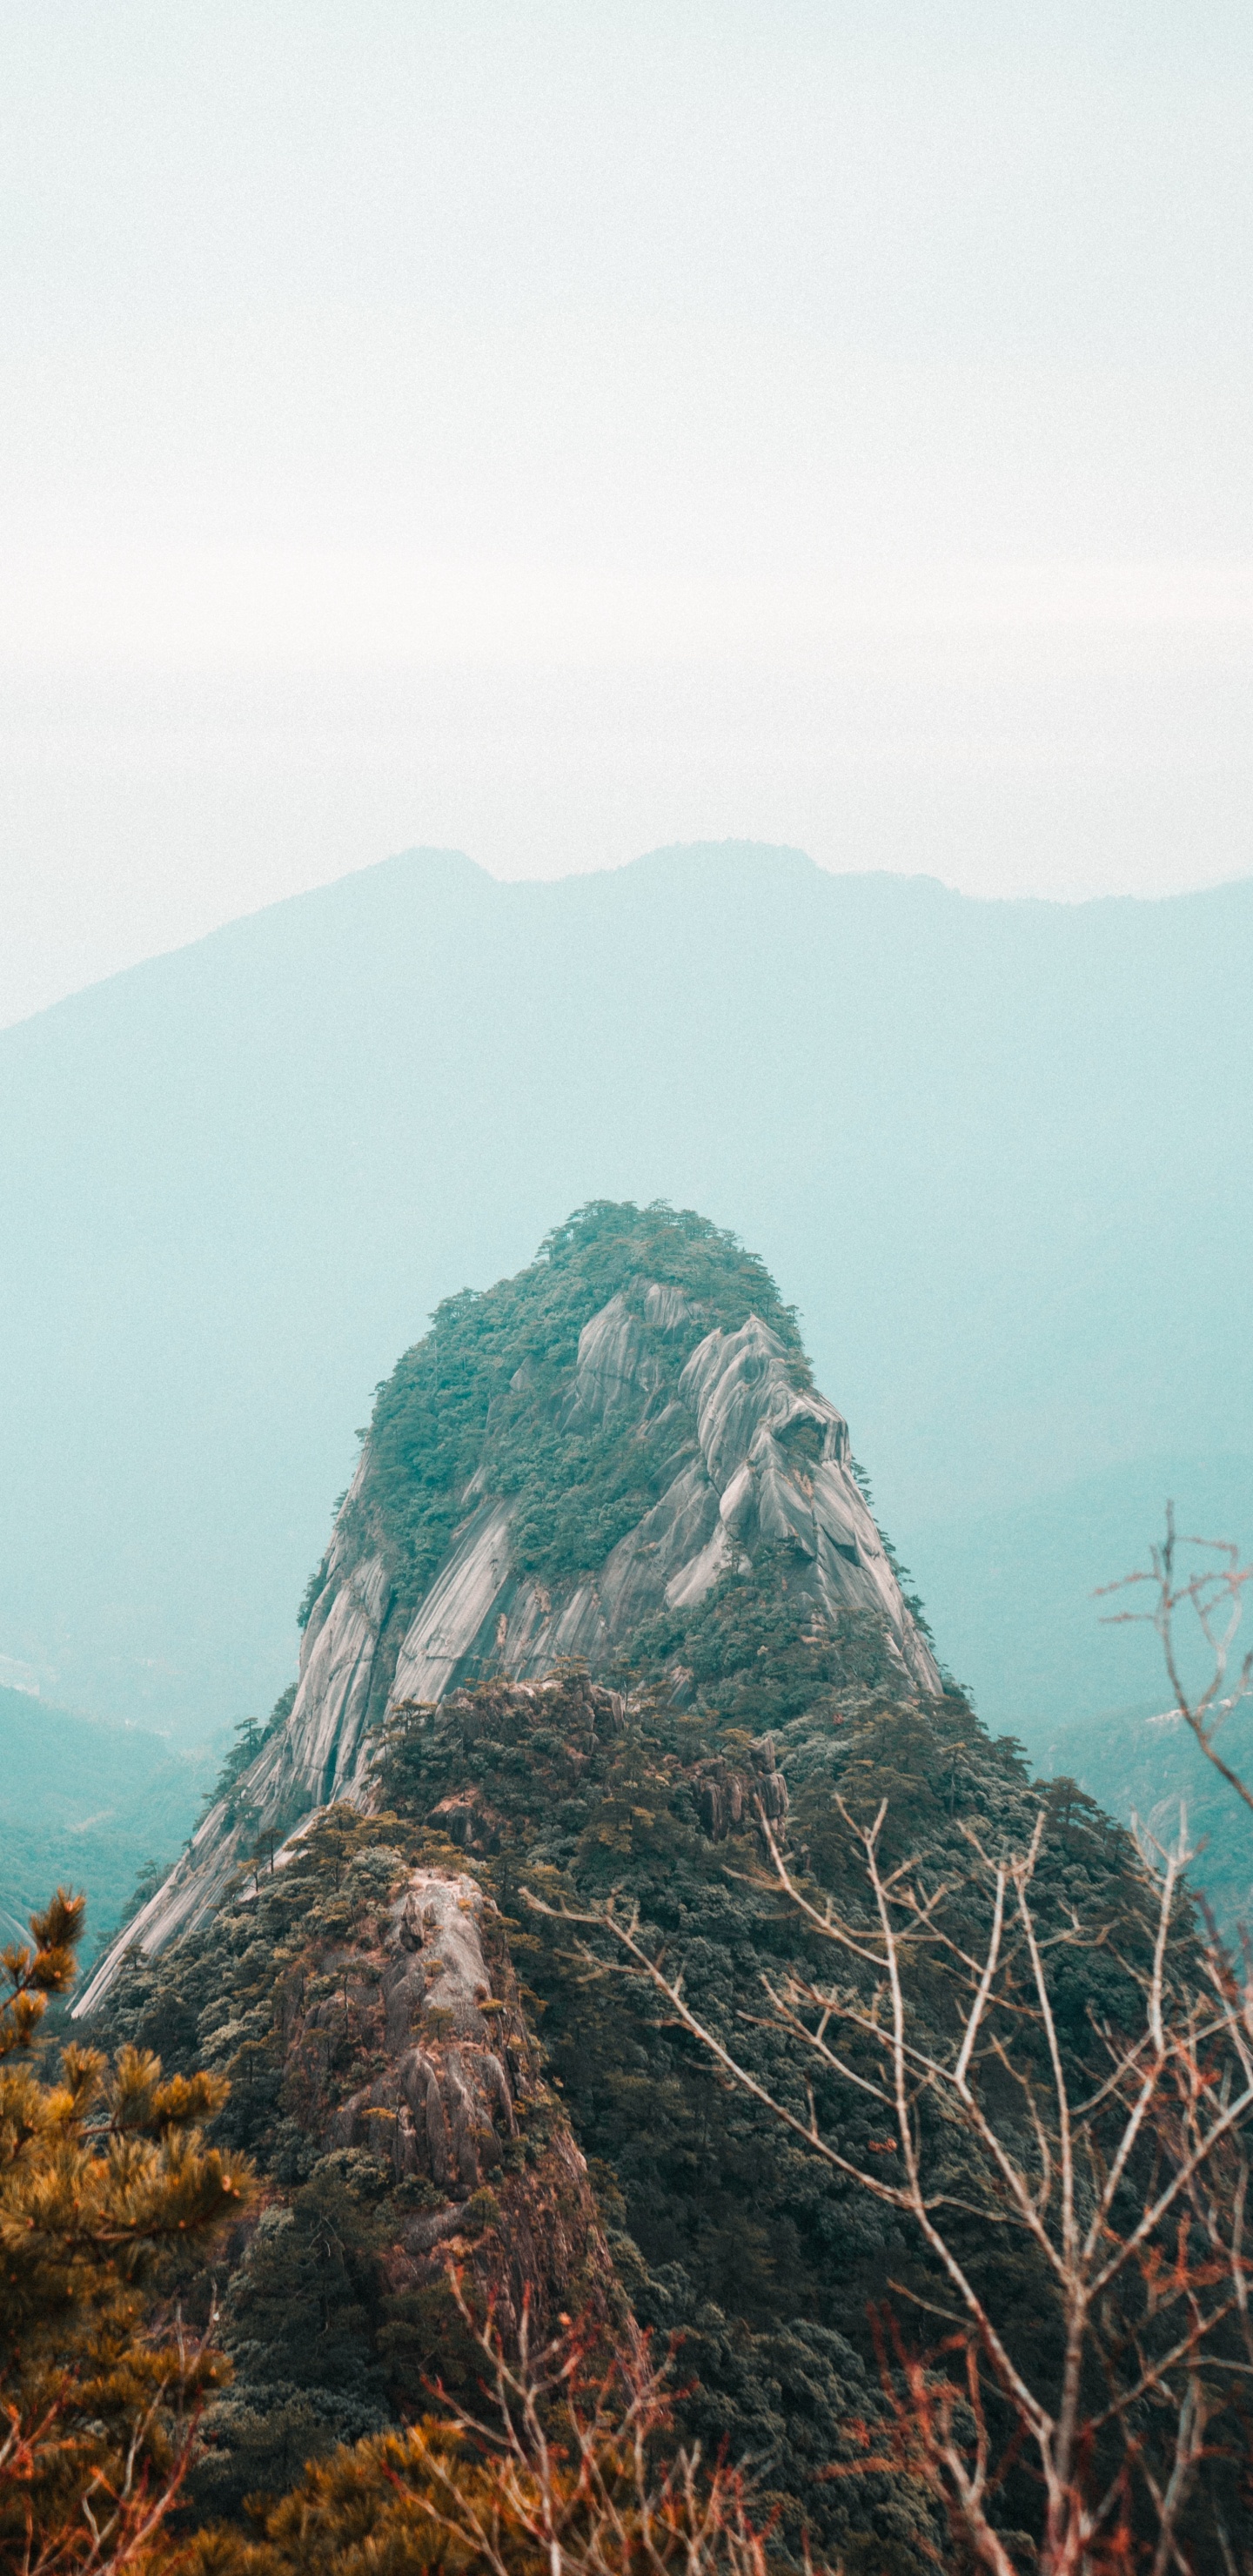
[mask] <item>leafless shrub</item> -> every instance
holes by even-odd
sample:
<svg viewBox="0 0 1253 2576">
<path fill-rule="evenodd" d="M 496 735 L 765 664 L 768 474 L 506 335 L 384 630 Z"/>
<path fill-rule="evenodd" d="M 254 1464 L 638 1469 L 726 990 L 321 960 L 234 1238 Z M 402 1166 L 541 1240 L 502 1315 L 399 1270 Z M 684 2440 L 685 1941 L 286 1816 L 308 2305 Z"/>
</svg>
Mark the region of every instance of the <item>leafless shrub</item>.
<svg viewBox="0 0 1253 2576">
<path fill-rule="evenodd" d="M 445 2399 L 449 2421 L 489 2466 L 481 2493 L 450 2464 L 439 2468 L 422 2506 L 429 2519 L 495 2576 L 515 2576 L 518 2540 L 529 2543 L 557 2576 L 617 2576 L 639 2569 L 661 2576 L 768 2576 L 767 2534 L 754 2527 L 741 2477 L 721 2463 L 703 2464 L 699 2447 L 669 2449 L 672 2420 L 669 2362 L 655 2358 L 648 2338 L 632 2325 L 605 2355 L 603 2329 L 564 2326 L 554 2339 L 534 2350 L 525 2314 L 515 2356 L 510 2358 L 492 2319 L 476 2325 L 454 2275 L 452 2291 L 482 2356 L 488 2409 L 481 2417 Z"/>
<path fill-rule="evenodd" d="M 1151 1624 L 1159 1636 L 1175 1705 L 1166 1715 L 1182 1717 L 1210 1763 L 1247 1807 L 1253 1810 L 1253 1790 L 1221 1756 L 1215 1742 L 1222 1724 L 1249 1695 L 1253 1682 L 1253 1648 L 1233 1667 L 1233 1655 L 1242 1618 L 1245 1588 L 1253 1581 L 1253 1564 L 1240 1565 L 1240 1550 L 1234 1542 L 1182 1535 L 1176 1532 L 1173 1502 L 1167 1504 L 1165 1541 L 1151 1547 L 1151 1565 L 1098 1590 L 1098 1599 L 1147 1585 L 1155 1597 L 1151 1608 L 1105 1614 L 1105 1624 Z M 1177 1623 L 1190 1612 L 1206 1648 L 1210 1666 L 1209 1678 L 1195 1695 L 1184 1689 Z M 1199 1560 L 1190 1562 L 1180 1551 L 1197 1551 Z"/>
<path fill-rule="evenodd" d="M 301 2484 L 265 2517 L 265 2542 L 253 2548 L 224 2531 L 199 2535 L 189 2553 L 188 2576 L 308 2576 L 308 2570 L 394 2569 L 476 2571 L 478 2576 L 770 2576 L 769 2530 L 756 2527 L 742 2480 L 722 2463 L 705 2464 L 698 2449 L 674 2448 L 669 2369 L 634 2325 L 610 2337 L 603 2318 L 563 2319 L 553 2339 L 536 2342 L 528 2302 L 512 2339 L 473 2314 L 456 2269 L 449 2269 L 449 2286 L 481 2365 L 479 2412 L 434 2388 L 440 2411 L 402 2431 L 374 2437 L 309 2465 Z"/>
<path fill-rule="evenodd" d="M 895 2315 L 878 2319 L 885 2431 L 868 2430 L 863 2469 L 893 2468 L 921 2482 L 944 2509 L 960 2558 L 997 2576 L 1019 2576 L 1021 2558 L 1002 2527 L 1006 2478 L 1027 2471 L 1038 2490 L 1038 2576 L 1089 2576 L 1141 2566 L 1202 2576 L 1186 2532 L 1202 2464 L 1249 2447 L 1237 2424 L 1253 2362 L 1246 2245 L 1247 2133 L 1253 2106 L 1253 1988 L 1239 1983 L 1222 1949 L 1177 1926 L 1184 1848 L 1161 1853 L 1142 1881 L 1143 1922 L 1120 1965 L 1137 2000 L 1131 2028 L 1093 2019 L 1083 2066 L 1058 2035 L 1058 1956 L 1088 1936 L 1038 1884 L 1044 1815 L 1026 1849 L 997 1858 L 970 1833 L 970 1875 L 934 1886 L 917 1858 L 889 1868 L 881 1857 L 886 1804 L 868 1825 L 837 1801 L 859 1861 L 864 1898 L 841 1907 L 798 1877 L 763 1816 L 774 1883 L 805 1943 L 832 1960 L 829 1974 L 763 1977 L 763 2010 L 741 2016 L 778 2041 L 757 2072 L 687 2002 L 682 1977 L 632 1911 L 567 1912 L 591 1975 L 618 1968 L 652 1986 L 665 2011 L 743 2091 L 860 2190 L 910 2223 L 930 2259 L 935 2297 L 891 2285 L 948 2329 L 927 2351 L 911 2348 Z M 1014 2241 L 1038 2287 L 1046 2329 L 1035 2335 L 995 2311 L 979 2249 Z M 862 2154 L 851 2149 L 837 2108 L 818 2115 L 815 2084 L 828 2102 L 869 2102 L 887 2133 Z M 807 2108 L 789 2096 L 787 2068 L 808 2065 Z M 977 1935 L 970 1934 L 972 1884 L 980 1899 Z"/>
</svg>

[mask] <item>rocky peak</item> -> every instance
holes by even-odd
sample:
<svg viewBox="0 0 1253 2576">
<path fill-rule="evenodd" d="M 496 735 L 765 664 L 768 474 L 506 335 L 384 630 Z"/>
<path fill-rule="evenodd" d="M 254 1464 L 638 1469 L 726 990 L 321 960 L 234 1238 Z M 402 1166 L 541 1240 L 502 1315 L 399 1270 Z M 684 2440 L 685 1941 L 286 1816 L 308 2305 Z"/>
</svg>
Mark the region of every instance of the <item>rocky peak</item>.
<svg viewBox="0 0 1253 2576">
<path fill-rule="evenodd" d="M 854 1621 L 873 1626 L 898 1695 L 939 1693 L 938 1667 L 904 1600 L 884 1542 L 852 1472 L 847 1423 L 813 1384 L 790 1317 L 764 1271 L 701 1220 L 652 1211 L 594 1209 L 572 1222 L 531 1270 L 476 1299 L 453 1299 L 386 1388 L 329 1546 L 302 1644 L 299 1685 L 289 1717 L 204 1820 L 169 1878 L 102 1962 L 77 2010 L 88 2014 L 107 1991 L 129 1944 L 153 1952 L 209 1916 L 261 1837 L 283 1838 L 329 1801 L 369 1807 L 377 1725 L 398 1702 L 438 1703 L 488 1671 L 531 1684 L 572 1658 L 587 1670 L 589 1692 L 667 1622 L 692 1616 L 718 1587 L 768 1565 L 808 1609 L 815 1636 L 837 1638 Z M 490 1846 L 490 1800 L 453 1798 L 444 1828 L 466 1848 Z M 671 1666 L 676 1696 L 686 1688 L 681 1656 Z"/>
</svg>

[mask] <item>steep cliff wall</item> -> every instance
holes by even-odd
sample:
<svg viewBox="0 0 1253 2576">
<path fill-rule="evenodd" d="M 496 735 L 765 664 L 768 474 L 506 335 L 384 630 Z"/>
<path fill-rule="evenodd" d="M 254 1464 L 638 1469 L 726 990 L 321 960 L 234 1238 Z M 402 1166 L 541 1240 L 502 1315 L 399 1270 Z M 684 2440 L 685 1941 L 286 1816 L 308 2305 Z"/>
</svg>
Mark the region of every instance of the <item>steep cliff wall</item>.
<svg viewBox="0 0 1253 2576">
<path fill-rule="evenodd" d="M 299 1686 L 289 1719 L 203 1820 L 177 1867 L 105 1958 L 77 2008 L 86 2015 L 103 1999 L 129 1944 L 154 1952 L 205 1920 L 261 1837 L 284 1837 L 327 1802 L 370 1803 L 375 1722 L 396 1701 L 434 1702 L 490 1668 L 526 1680 L 571 1657 L 599 1675 L 628 1660 L 723 1583 L 768 1565 L 810 1609 L 816 1634 L 872 1625 L 899 1694 L 939 1694 L 940 1678 L 854 1473 L 846 1421 L 813 1384 L 793 1323 L 766 1274 L 703 1222 L 651 1211 L 595 1209 L 563 1230 L 533 1269 L 478 1300 L 453 1300 L 380 1397 L 371 1433 L 325 1558 L 303 1641 Z M 668 1685 L 680 1700 L 689 1678 L 675 1656 Z"/>
<path fill-rule="evenodd" d="M 625 1438 L 672 1442 L 674 1471 L 659 1499 L 591 1573 L 557 1591 L 514 1567 L 509 1549 L 513 1502 L 487 1494 L 472 1515 L 401 1642 L 393 1681 L 397 1699 L 435 1700 L 488 1657 L 517 1677 L 537 1676 L 563 1657 L 581 1657 L 598 1671 L 663 1609 L 695 1605 L 721 1576 L 771 1543 L 793 1547 L 818 1612 L 867 1609 L 884 1619 L 904 1684 L 938 1692 L 937 1667 L 903 1602 L 874 1522 L 850 1469 L 847 1425 L 825 1398 L 790 1385 L 781 1342 L 754 1313 L 736 1333 L 707 1332 L 680 1371 L 669 1372 L 620 1291 L 584 1327 L 561 1421 L 566 1431 L 612 1428 Z M 640 1301 L 660 1339 L 694 1321 L 691 1300 L 645 1281 Z"/>
</svg>

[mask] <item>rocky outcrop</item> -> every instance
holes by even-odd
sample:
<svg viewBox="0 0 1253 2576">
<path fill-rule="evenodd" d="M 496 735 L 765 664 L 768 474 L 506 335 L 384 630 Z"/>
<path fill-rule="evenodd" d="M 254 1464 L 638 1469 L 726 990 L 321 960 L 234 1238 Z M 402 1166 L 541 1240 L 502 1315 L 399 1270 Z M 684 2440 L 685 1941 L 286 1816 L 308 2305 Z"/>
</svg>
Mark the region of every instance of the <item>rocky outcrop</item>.
<svg viewBox="0 0 1253 2576">
<path fill-rule="evenodd" d="M 784 1836 L 790 1804 L 788 1785 L 778 1763 L 773 1738 L 768 1737 L 748 1748 L 745 1762 L 733 1765 L 720 1755 L 704 1759 L 694 1767 L 693 1800 L 702 1829 L 710 1840 L 720 1842 L 744 1822 L 763 1822 L 777 1841 Z"/>
<path fill-rule="evenodd" d="M 434 1700 L 483 1658 L 518 1676 L 540 1675 L 565 1655 L 583 1657 L 595 1670 L 663 1608 L 693 1606 L 721 1575 L 762 1545 L 787 1544 L 798 1552 L 801 1582 L 821 1610 L 866 1609 L 883 1618 L 904 1686 L 939 1693 L 938 1669 L 905 1606 L 874 1521 L 851 1471 L 847 1424 L 826 1398 L 791 1384 L 782 1344 L 760 1319 L 751 1315 L 739 1331 L 706 1334 L 678 1375 L 673 1400 L 650 1429 L 672 1428 L 677 1470 L 661 1499 L 614 1548 L 599 1571 L 561 1597 L 513 1572 L 509 1555 L 510 1502 L 480 1503 L 400 1646 L 393 1688 L 396 1699 Z M 665 1387 L 664 1373 L 620 1292 L 584 1327 L 562 1425 L 587 1431 L 624 1418 L 643 1422 Z M 652 1284 L 647 1292 L 660 1330 L 675 1330 L 692 1311 L 680 1291 Z"/>
<path fill-rule="evenodd" d="M 500 2161 L 500 2136 L 517 2137 L 518 2054 L 526 2051 L 526 2033 L 517 2012 L 493 1994 L 480 1937 L 483 1892 L 475 1880 L 415 1870 L 393 1908 L 378 1989 L 387 2070 L 345 2102 L 329 2125 L 329 2145 L 379 2144 L 376 2123 L 384 2123 L 392 2166 L 398 2176 L 422 2170 L 444 2189 L 456 2184 L 475 2190 Z"/>
<path fill-rule="evenodd" d="M 634 1638 L 662 1612 L 693 1609 L 724 1573 L 750 1568 L 762 1549 L 787 1550 L 794 1588 L 812 1602 L 815 1621 L 833 1626 L 849 1611 L 873 1616 L 903 1693 L 939 1693 L 938 1668 L 905 1603 L 876 1524 L 852 1471 L 847 1424 L 756 1312 L 735 1329 L 702 1328 L 702 1309 L 675 1284 L 635 1278 L 583 1324 L 571 1373 L 549 1404 L 549 1426 L 583 1443 L 609 1433 L 648 1444 L 658 1497 L 591 1572 L 562 1584 L 544 1584 L 515 1564 L 511 1546 L 517 1495 L 494 1488 L 490 1412 L 479 1463 L 459 1496 L 463 1518 L 421 1600 L 403 1615 L 393 1590 L 391 1533 L 371 1499 L 369 1443 L 338 1521 L 303 1644 L 298 1692 L 289 1719 L 204 1821 L 174 1871 L 101 1963 L 76 2010 L 89 2014 L 107 1991 L 129 1944 L 153 1952 L 204 1920 L 262 1836 L 283 1838 L 327 1801 L 370 1802 L 372 1721 L 392 1701 L 435 1702 L 487 1668 L 526 1680 L 576 1657 L 594 1674 L 628 1651 Z M 451 1810 L 444 1828 L 467 1848 L 490 1848 L 491 1821 L 469 1801 Z M 513 1391 L 526 1394 L 526 1368 L 518 1369 Z"/>
<path fill-rule="evenodd" d="M 346 1502 L 328 1556 L 327 1577 L 304 1636 L 296 1697 L 289 1717 L 231 1789 L 208 1810 L 172 1872 L 101 1961 L 75 2009 L 79 2017 L 89 2014 L 107 1991 L 129 1946 L 152 1952 L 203 1923 L 215 1909 L 229 1883 L 263 1836 L 285 1836 L 315 1808 L 340 1798 L 363 1804 L 368 1778 L 365 1723 L 379 1639 L 390 1603 L 390 1582 L 379 1554 L 352 1562 L 344 1542 Z"/>
<path fill-rule="evenodd" d="M 540 2325 L 571 2296 L 596 2306 L 612 2273 L 585 2167 L 558 2102 L 542 2077 L 538 2045 L 529 2030 L 493 1903 L 473 1877 L 417 1867 L 407 1872 L 387 1908 L 300 1964 L 285 2014 L 284 2047 L 287 2097 L 302 2106 L 302 2123 L 324 2150 L 363 2148 L 389 2168 L 396 2184 L 417 2176 L 439 2200 L 410 2214 L 381 2259 L 391 2289 L 423 2288 L 442 2279 L 451 2254 L 484 2289 L 506 2334 L 516 2330 L 524 2292 Z M 333 2103 L 326 2098 L 326 2066 L 346 2038 L 351 2056 L 370 2065 L 370 2079 Z"/>
</svg>

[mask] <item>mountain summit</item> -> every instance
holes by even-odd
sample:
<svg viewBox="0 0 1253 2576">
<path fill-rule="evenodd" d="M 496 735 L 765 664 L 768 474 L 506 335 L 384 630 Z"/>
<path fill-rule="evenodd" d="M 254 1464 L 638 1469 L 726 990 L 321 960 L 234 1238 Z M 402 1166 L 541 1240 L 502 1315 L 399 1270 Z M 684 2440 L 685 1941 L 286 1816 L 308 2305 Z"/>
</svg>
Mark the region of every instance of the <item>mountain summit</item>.
<svg viewBox="0 0 1253 2576">
<path fill-rule="evenodd" d="M 689 1629 L 714 1598 L 765 1588 L 815 1649 L 823 1645 L 899 1699 L 940 1694 L 941 1679 L 860 1485 L 843 1416 L 815 1387 L 793 1316 L 761 1264 L 697 1214 L 596 1202 L 550 1235 L 533 1265 L 484 1293 L 449 1298 L 380 1391 L 359 1464 L 306 1601 L 300 1676 L 253 1760 L 213 1803 L 177 1866 L 101 1963 L 77 2010 L 94 2010 L 133 1944 L 151 1954 L 206 1920 L 249 1855 L 270 1852 L 332 1801 L 369 1808 L 380 1723 L 397 1704 L 433 1703 L 492 1673 L 528 1682 L 575 1662 L 610 1683 L 642 1662 L 678 1708 L 699 1692 Z"/>
<path fill-rule="evenodd" d="M 1136 1561 L 1169 1493 L 1193 1527 L 1238 1535 L 1249 1528 L 1253 1345 L 1241 1329 L 1253 1244 L 1253 1197 L 1230 1145 L 1253 1121 L 1253 1048 L 1237 997 L 1253 974 L 1253 882 L 1158 902 L 996 903 L 959 896 L 926 879 L 832 875 L 788 850 L 722 845 L 664 851 L 600 876 L 500 883 L 451 853 L 414 852 L 240 922 L 0 1034 L 0 1654 L 30 1666 L 51 1703 L 194 1742 L 272 1704 L 291 1667 L 290 1612 L 351 1470 L 362 1399 L 448 1290 L 517 1272 L 555 1215 L 599 1195 L 699 1207 L 752 1240 L 801 1306 L 817 1377 L 847 1411 L 951 1660 L 994 1723 L 1025 1735 L 1038 1762 L 1058 1721 L 1157 1697 L 1152 1633 L 1100 1628 L 1089 1595 Z"/>
<path fill-rule="evenodd" d="M 813 1928 L 828 1900 L 862 1923 L 872 1846 L 918 1935 L 926 1985 L 918 2064 L 947 2062 L 996 1906 L 980 1856 L 1021 1861 L 1063 1983 L 1057 2045 L 1088 2097 L 1092 2030 L 1141 2011 L 1143 1875 L 1133 1843 L 1069 1781 L 1033 1785 L 1012 1739 L 993 1739 L 937 1665 L 851 1454 L 845 1421 L 814 1383 L 794 1318 L 761 1263 L 694 1213 L 601 1202 L 580 1209 L 517 1276 L 448 1300 L 379 1392 L 356 1474 L 306 1598 L 302 1668 L 265 1735 L 229 1772 L 182 1860 L 101 1967 L 82 2002 L 102 2043 L 154 2051 L 169 2074 L 227 2080 L 215 2138 L 254 2161 L 263 2204 L 226 2251 L 219 2295 L 232 2384 L 206 2409 L 191 2506 L 241 2522 L 251 2497 L 285 2495 L 303 2460 L 349 2476 L 339 2444 L 390 2440 L 443 2388 L 474 2404 L 481 2359 L 465 2317 L 490 2312 L 507 2339 L 634 2321 L 683 2353 L 673 2404 L 682 2440 L 748 2469 L 782 2567 L 815 2556 L 856 2576 L 919 2576 L 940 2557 L 928 2493 L 876 2451 L 848 2482 L 878 2408 L 873 2319 L 896 2289 L 942 2315 L 946 2276 L 908 2239 L 875 2159 L 897 2154 L 887 2097 L 861 2057 L 822 2068 L 807 2098 L 804 2060 L 762 2011 L 811 1969 Z M 1052 2330 L 1048 2288 L 982 2210 L 966 2132 L 948 2121 L 927 2126 L 988 2315 L 1012 2313 L 1033 2345 Z M 604 1933 L 609 1905 L 638 1922 L 746 2083 L 729 2087 L 648 1980 L 618 1975 Z M 852 1955 L 870 2032 L 883 2003 L 875 1951 L 852 1937 Z M 834 2161 L 805 2150 L 816 2116 L 839 2123 Z M 1036 2508 L 1029 2477 L 1004 2503 L 1015 2531 Z M 785 1854 L 805 1910 L 784 1902 L 770 1852 Z"/>
</svg>

